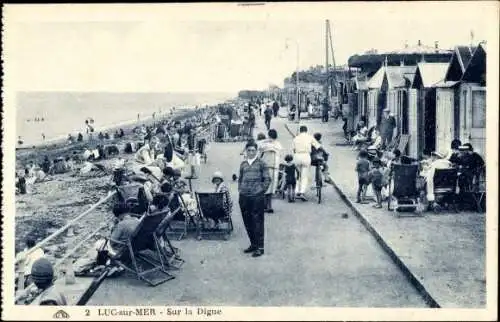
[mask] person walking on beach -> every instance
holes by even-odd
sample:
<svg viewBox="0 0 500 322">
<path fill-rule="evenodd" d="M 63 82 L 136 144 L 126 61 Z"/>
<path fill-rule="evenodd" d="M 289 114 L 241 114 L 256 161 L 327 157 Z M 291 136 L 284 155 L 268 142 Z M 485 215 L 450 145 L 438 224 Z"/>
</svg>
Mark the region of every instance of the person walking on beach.
<svg viewBox="0 0 500 322">
<path fill-rule="evenodd" d="M 271 182 L 270 174 L 264 163 L 257 156 L 257 144 L 253 141 L 249 141 L 246 145 L 246 151 L 247 159 L 241 163 L 239 171 L 238 183 L 239 199 L 239 203 L 244 223 L 250 242 L 250 246 L 243 253 L 253 253 L 251 257 L 258 257 L 264 255 L 264 215 L 265 199 L 264 194 L 268 188 Z"/>
</svg>

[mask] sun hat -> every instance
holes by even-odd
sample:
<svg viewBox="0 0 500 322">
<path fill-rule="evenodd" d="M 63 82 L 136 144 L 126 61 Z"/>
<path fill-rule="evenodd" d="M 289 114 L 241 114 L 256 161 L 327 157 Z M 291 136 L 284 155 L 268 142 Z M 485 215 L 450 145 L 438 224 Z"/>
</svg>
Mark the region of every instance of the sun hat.
<svg viewBox="0 0 500 322">
<path fill-rule="evenodd" d="M 220 171 L 215 171 L 212 176 L 212 181 L 213 183 L 214 179 L 218 179 L 217 178 L 221 180 L 222 181 L 224 181 L 222 172 Z"/>
</svg>

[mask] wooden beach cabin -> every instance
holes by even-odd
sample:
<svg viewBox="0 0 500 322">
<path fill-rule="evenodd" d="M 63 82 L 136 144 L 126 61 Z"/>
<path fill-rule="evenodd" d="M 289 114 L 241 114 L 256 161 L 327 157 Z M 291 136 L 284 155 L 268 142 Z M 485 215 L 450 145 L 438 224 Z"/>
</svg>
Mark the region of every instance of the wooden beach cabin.
<svg viewBox="0 0 500 322">
<path fill-rule="evenodd" d="M 367 117 L 367 122 L 368 127 L 377 126 L 380 120 L 379 115 L 380 106 L 386 106 L 386 89 L 383 85 L 385 77 L 385 72 L 386 66 L 382 65 L 372 77 L 368 82 L 367 87 L 368 96 Z"/>
<path fill-rule="evenodd" d="M 471 143 L 475 151 L 480 154 L 484 159 L 486 150 L 486 50 L 484 45 L 480 44 L 474 51 L 472 56 L 466 67 L 459 86 L 460 95 L 459 124 L 458 129 L 459 131 L 458 136 L 463 143 Z"/>
<path fill-rule="evenodd" d="M 408 92 L 408 99 L 409 105 L 408 109 L 409 119 L 409 131 L 411 135 L 409 140 L 408 149 L 409 156 L 416 158 L 420 156 L 424 149 L 435 147 L 435 143 L 430 147 L 426 146 L 426 142 L 435 141 L 436 135 L 436 84 L 443 81 L 450 63 L 432 63 L 422 62 L 417 64 L 415 75 L 411 87 Z"/>
<path fill-rule="evenodd" d="M 350 79 L 348 88 L 349 88 L 348 100 L 351 108 L 353 112 L 353 121 L 355 125 L 362 117 L 368 118 L 368 78 L 366 73 L 364 74 L 360 74 Z"/>
<path fill-rule="evenodd" d="M 379 125 L 385 108 L 389 108 L 396 119 L 398 134 L 409 134 L 408 109 L 408 98 L 407 93 L 415 74 L 416 66 L 405 66 L 401 64 L 400 66 L 382 66 L 368 83 L 368 99 L 369 121 L 369 125 Z"/>
<path fill-rule="evenodd" d="M 436 102 L 435 117 L 436 121 L 435 130 L 435 137 L 427 136 L 425 142 L 425 149 L 428 151 L 438 151 L 445 152 L 450 149 L 451 141 L 455 138 L 461 138 L 460 127 L 460 119 L 466 115 L 460 115 L 460 82 L 468 64 L 471 59 L 476 47 L 462 46 L 456 46 L 451 59 L 444 80 L 436 85 Z M 432 119 L 434 111 L 430 110 L 424 110 L 427 119 Z"/>
</svg>

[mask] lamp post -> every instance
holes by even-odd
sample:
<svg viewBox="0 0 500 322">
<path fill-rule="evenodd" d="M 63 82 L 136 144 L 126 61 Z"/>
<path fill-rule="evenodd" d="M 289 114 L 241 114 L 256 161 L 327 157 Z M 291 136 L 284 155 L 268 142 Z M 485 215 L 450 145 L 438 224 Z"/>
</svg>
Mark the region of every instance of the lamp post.
<svg viewBox="0 0 500 322">
<path fill-rule="evenodd" d="M 299 44 L 297 40 L 295 38 L 294 41 L 296 45 L 296 88 L 297 108 L 297 119 L 299 123 L 300 121 L 300 114 L 299 109 L 300 111 L 299 91 L 299 58 L 300 53 Z M 288 48 L 288 42 L 290 39 L 291 38 L 287 38 L 286 41 L 286 48 Z"/>
</svg>

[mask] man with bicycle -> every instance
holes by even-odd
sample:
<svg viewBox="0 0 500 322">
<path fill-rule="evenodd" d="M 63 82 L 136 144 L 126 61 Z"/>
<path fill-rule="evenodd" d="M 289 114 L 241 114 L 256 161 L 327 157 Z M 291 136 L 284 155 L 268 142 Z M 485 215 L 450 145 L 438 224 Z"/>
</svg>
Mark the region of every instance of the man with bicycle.
<svg viewBox="0 0 500 322">
<path fill-rule="evenodd" d="M 308 185 L 309 175 L 311 164 L 311 154 L 312 148 L 318 149 L 321 148 L 321 144 L 312 136 L 308 132 L 307 134 L 308 128 L 305 126 L 300 126 L 299 130 L 299 134 L 293 140 L 293 147 L 294 157 L 295 163 L 298 169 L 300 174 L 299 181 L 297 186 L 296 197 L 303 200 L 303 201 L 307 201 L 307 199 L 304 195 Z"/>
</svg>

